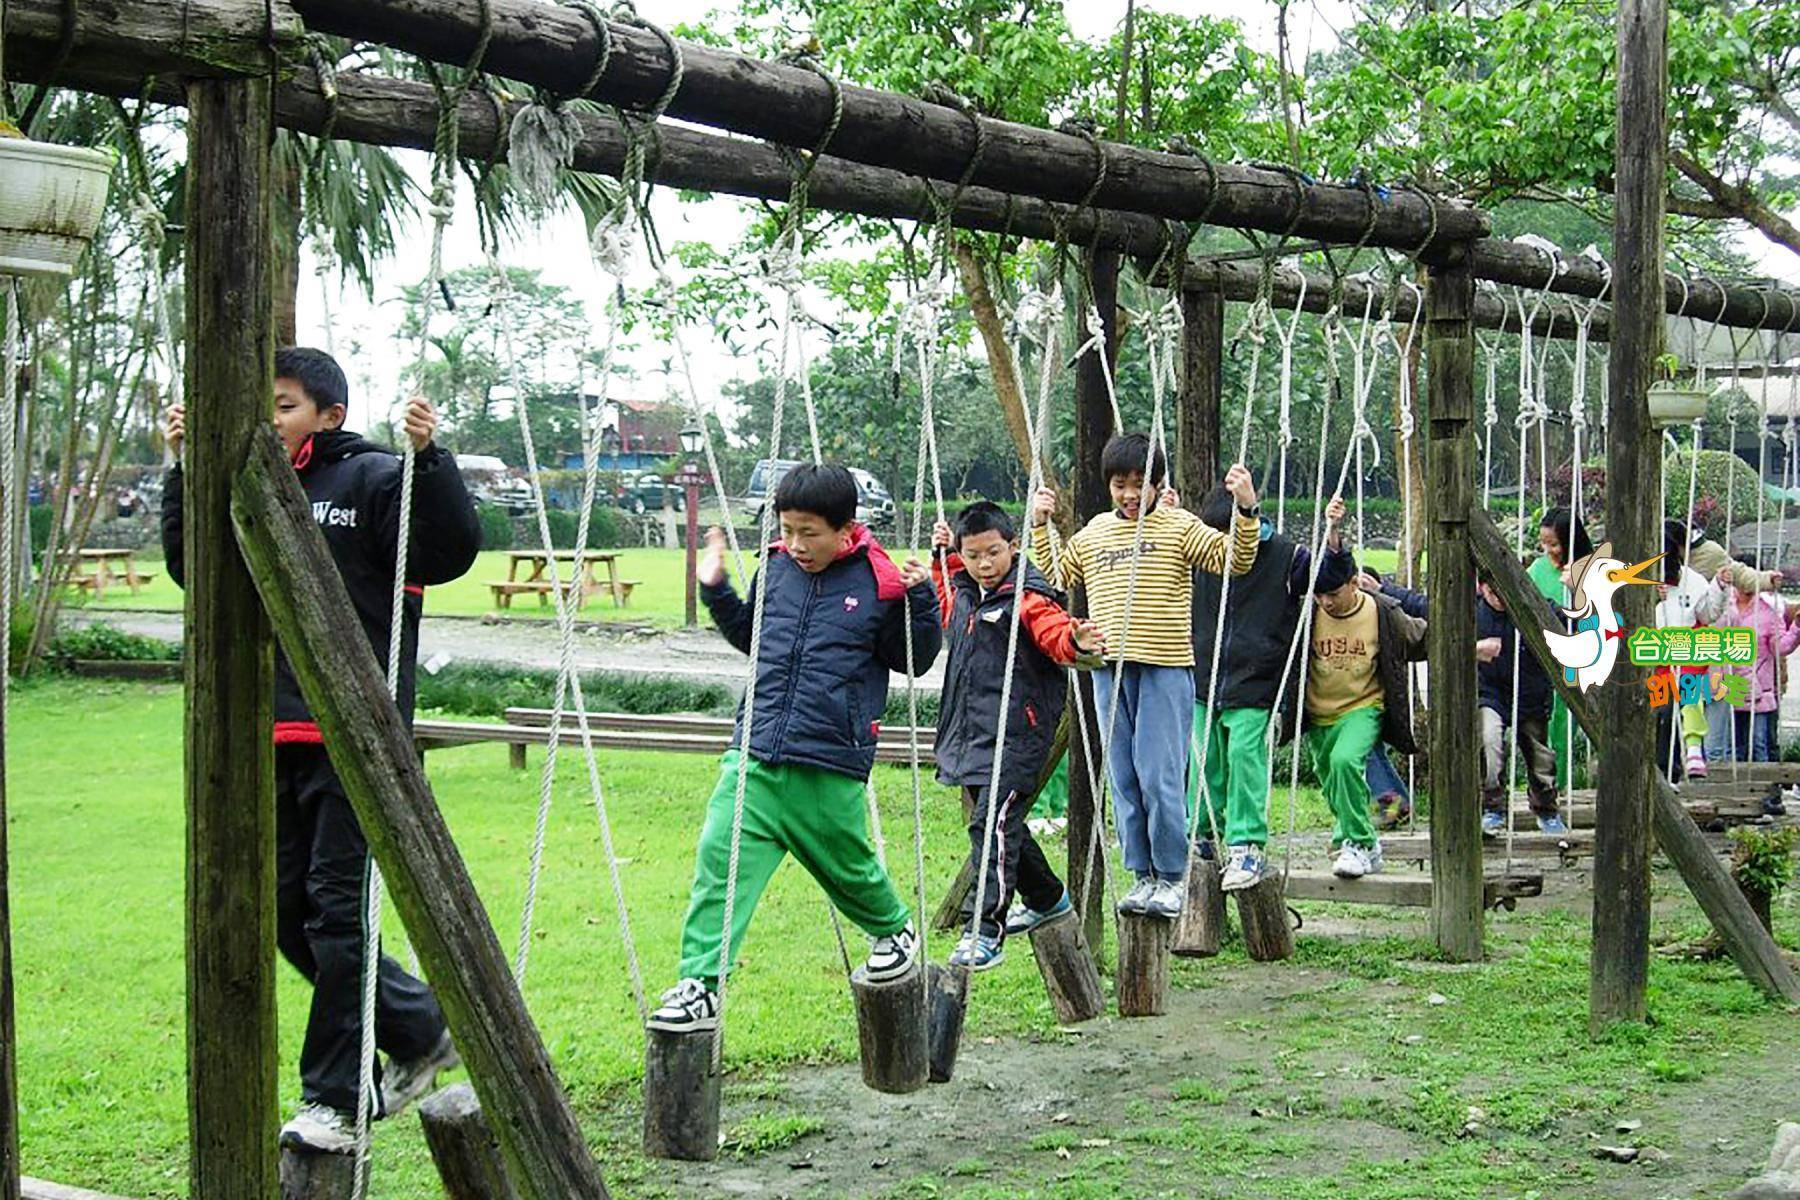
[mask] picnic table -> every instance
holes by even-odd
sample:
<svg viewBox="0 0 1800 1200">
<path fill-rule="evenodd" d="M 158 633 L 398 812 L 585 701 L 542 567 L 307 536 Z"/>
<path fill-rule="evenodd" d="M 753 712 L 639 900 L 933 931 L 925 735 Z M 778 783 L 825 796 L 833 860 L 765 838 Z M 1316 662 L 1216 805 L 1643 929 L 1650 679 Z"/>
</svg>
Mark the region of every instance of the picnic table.
<svg viewBox="0 0 1800 1200">
<path fill-rule="evenodd" d="M 523 593 L 536 593 L 541 608 L 547 605 L 554 586 L 548 575 L 552 555 L 540 550 L 508 551 L 508 579 L 488 582 L 497 608 L 510 608 L 513 596 Z M 611 595 L 617 608 L 626 607 L 632 590 L 642 581 L 622 579 L 619 574 L 618 555 L 611 552 L 591 550 L 582 552 L 579 568 L 580 585 L 577 594 L 578 608 L 591 595 L 604 591 Z M 553 556 L 558 566 L 558 578 L 566 584 L 576 567 L 575 551 L 555 551 Z M 600 566 L 605 566 L 605 579 L 600 578 L 595 571 Z"/>
<path fill-rule="evenodd" d="M 108 586 L 122 584 L 128 587 L 133 595 L 137 595 L 142 585 L 153 580 L 156 573 L 139 571 L 135 563 L 136 550 L 121 548 L 84 548 L 77 550 L 60 552 L 59 559 L 72 568 L 67 580 L 69 586 L 92 591 L 96 600 L 102 599 Z"/>
</svg>

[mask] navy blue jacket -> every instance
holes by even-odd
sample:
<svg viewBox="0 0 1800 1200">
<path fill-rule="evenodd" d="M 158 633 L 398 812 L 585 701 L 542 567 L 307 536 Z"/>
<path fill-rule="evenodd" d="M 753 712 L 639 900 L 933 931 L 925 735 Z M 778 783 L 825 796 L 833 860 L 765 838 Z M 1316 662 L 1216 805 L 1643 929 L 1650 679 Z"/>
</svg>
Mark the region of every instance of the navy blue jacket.
<svg viewBox="0 0 1800 1200">
<path fill-rule="evenodd" d="M 755 684 L 753 725 L 749 732 L 749 754 L 761 763 L 805 765 L 865 780 L 873 767 L 880 720 L 886 706 L 890 671 L 906 670 L 906 621 L 910 612 L 915 673 L 929 669 L 941 646 L 936 597 L 929 579 L 907 590 L 896 566 L 866 528 L 856 525 L 849 550 L 817 574 L 804 570 L 778 546 L 771 548 L 763 571 L 751 582 L 748 596 L 740 598 L 728 582 L 702 588 L 703 598 L 719 630 L 741 653 L 750 653 L 757 588 L 767 586 Z M 740 703 L 733 745 L 744 745 L 743 707 Z"/>
<path fill-rule="evenodd" d="M 1475 598 L 1476 639 L 1499 638 L 1502 649 L 1495 660 L 1478 664 L 1478 706 L 1491 708 L 1505 716 L 1512 711 L 1513 665 L 1516 651 L 1519 664 L 1518 699 L 1519 713 L 1523 718 L 1547 717 L 1551 710 L 1551 684 L 1536 656 L 1528 649 L 1518 645 L 1517 628 L 1509 613 L 1493 608 L 1478 593 Z M 1408 614 L 1424 618 L 1427 607 L 1427 593 L 1391 584 L 1383 584 L 1382 593 L 1398 601 Z"/>
</svg>

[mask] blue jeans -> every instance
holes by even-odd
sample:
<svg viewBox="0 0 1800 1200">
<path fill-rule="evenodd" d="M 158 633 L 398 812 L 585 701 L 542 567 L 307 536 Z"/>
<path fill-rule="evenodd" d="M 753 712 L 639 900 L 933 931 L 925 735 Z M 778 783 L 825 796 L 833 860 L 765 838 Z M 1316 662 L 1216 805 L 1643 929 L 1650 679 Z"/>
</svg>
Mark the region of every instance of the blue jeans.
<svg viewBox="0 0 1800 1200">
<path fill-rule="evenodd" d="M 1370 754 L 1365 767 L 1365 777 L 1372 795 L 1377 799 L 1389 795 L 1399 795 L 1403 800 L 1410 801 L 1410 796 L 1403 779 L 1391 762 L 1385 743 L 1378 743 Z"/>
<path fill-rule="evenodd" d="M 1188 850 L 1185 805 L 1186 768 L 1195 703 L 1192 669 L 1126 662 L 1094 673 L 1095 696 L 1100 720 L 1104 723 L 1112 709 L 1115 681 L 1118 687 L 1117 712 L 1107 740 L 1107 764 L 1125 867 L 1136 875 L 1178 881 L 1184 877 Z"/>
<path fill-rule="evenodd" d="M 1733 739 L 1732 730 L 1734 708 L 1728 701 L 1709 699 L 1704 704 L 1707 727 L 1704 747 L 1705 755 L 1709 762 L 1726 762 L 1731 760 Z"/>
<path fill-rule="evenodd" d="M 1733 713 L 1736 729 L 1738 761 L 1770 762 L 1778 760 L 1777 741 L 1778 711 L 1756 713 L 1740 710 Z"/>
</svg>

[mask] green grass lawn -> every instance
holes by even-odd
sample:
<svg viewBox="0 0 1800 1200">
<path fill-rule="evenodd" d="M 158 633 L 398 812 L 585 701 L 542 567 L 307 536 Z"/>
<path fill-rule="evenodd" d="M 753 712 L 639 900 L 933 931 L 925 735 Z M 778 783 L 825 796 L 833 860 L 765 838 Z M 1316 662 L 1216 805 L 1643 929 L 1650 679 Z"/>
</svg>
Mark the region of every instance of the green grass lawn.
<svg viewBox="0 0 1800 1200">
<path fill-rule="evenodd" d="M 581 610 L 582 619 L 639 621 L 675 629 L 683 623 L 685 612 L 685 551 L 659 548 L 621 549 L 618 566 L 620 578 L 639 581 L 625 610 L 617 608 L 605 592 L 590 598 Z M 484 551 L 464 578 L 427 590 L 426 615 L 477 616 L 497 612 L 488 583 L 507 579 L 508 560 L 506 551 Z M 104 606 L 132 609 L 179 611 L 182 607 L 182 592 L 159 567 L 151 568 L 145 563 L 147 569 L 156 569 L 159 575 L 135 597 L 123 589 L 108 591 Z M 509 615 L 528 618 L 553 618 L 554 608 L 529 596 L 515 597 Z M 1384 572 L 1392 571 L 1397 557 L 1394 551 L 1371 550 L 1364 556 L 1368 564 Z M 75 597 L 70 604 L 92 603 Z M 895 557 L 904 557 L 904 551 L 894 550 Z M 745 546 L 747 556 L 753 553 L 753 547 Z M 706 618 L 703 608 L 699 617 L 704 624 Z"/>
<path fill-rule="evenodd" d="M 1196 1009 L 1190 1084 L 1157 1078 L 1163 1092 L 1116 1111 L 1084 1114 L 1080 1138 L 1143 1150 L 1100 1152 L 1042 1119 L 1024 1122 L 961 1173 L 888 1177 L 883 1186 L 905 1195 L 1117 1197 L 1175 1194 L 1145 1181 L 1153 1159 L 1232 1181 L 1240 1196 L 1296 1196 L 1278 1169 L 1332 1175 L 1309 1192 L 1362 1197 L 1584 1195 L 1594 1170 L 1584 1139 L 1557 1136 L 1573 1123 L 1713 1097 L 1738 1125 L 1768 1115 L 1732 1093 L 1739 1069 L 1800 1061 L 1795 1028 L 1723 964 L 1653 963 L 1653 1025 L 1594 1043 L 1586 1036 L 1587 918 L 1578 908 L 1527 905 L 1489 920 L 1494 962 L 1469 972 L 1433 962 L 1420 911 L 1362 914 L 1358 933 L 1328 937 L 1347 909 L 1313 904 L 1294 963 L 1258 968 L 1233 947 L 1217 961 L 1176 963 L 1178 989 L 1304 988 L 1311 999 L 1299 1006 L 1252 998 L 1248 1014 L 1225 1022 Z M 136 1197 L 177 1197 L 185 1191 L 181 702 L 178 688 L 48 679 L 15 694 L 9 743 L 12 918 L 16 953 L 23 1162 L 27 1173 Z M 552 818 L 525 995 L 617 1197 L 698 1195 L 636 1152 L 635 1097 L 642 1041 L 579 755 L 568 754 Z M 778 1189 L 790 1173 L 780 1149 L 847 1116 L 780 1105 L 780 1069 L 855 1058 L 855 1025 L 819 891 L 791 864 L 779 872 L 758 913 L 731 995 L 728 1105 L 767 1096 L 773 1104 L 733 1129 L 742 1155 Z M 701 756 L 607 753 L 601 763 L 647 989 L 670 983 L 698 821 L 717 766 Z M 500 746 L 434 752 L 429 775 L 508 955 L 516 942 L 537 775 L 512 773 Z M 966 1038 L 1059 1036 L 1028 952 L 982 978 Z M 438 1196 L 418 1124 L 409 1117 L 378 1127 L 375 1198 Z M 934 905 L 967 846 L 950 792 L 927 787 L 927 891 Z M 904 770 L 877 774 L 888 849 L 904 893 L 912 899 L 911 792 Z M 306 992 L 297 974 L 279 965 L 283 1104 L 292 1104 Z M 1375 1132 L 1418 1149 L 1391 1173 L 1373 1173 L 1336 1139 Z M 1658 876 L 1659 932 L 1697 935 L 1704 922 L 1667 873 Z M 1484 1108 L 1489 1132 L 1472 1142 L 1459 1134 L 1469 1105 Z M 1791 903 L 1777 907 L 1778 933 L 1792 946 L 1800 925 Z M 1324 812 L 1310 792 L 1299 807 L 1302 828 L 1319 828 Z M 1443 1009 L 1422 1005 L 1426 990 L 1447 995 Z M 1267 1121 L 1269 1106 L 1286 1107 L 1288 1124 Z"/>
</svg>

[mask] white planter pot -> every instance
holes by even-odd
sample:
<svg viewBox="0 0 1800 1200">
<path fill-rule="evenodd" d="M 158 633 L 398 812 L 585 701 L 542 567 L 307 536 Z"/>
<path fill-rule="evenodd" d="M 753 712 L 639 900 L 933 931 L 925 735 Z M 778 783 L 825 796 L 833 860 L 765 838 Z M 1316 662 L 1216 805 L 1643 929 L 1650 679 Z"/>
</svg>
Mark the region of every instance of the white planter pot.
<svg viewBox="0 0 1800 1200">
<path fill-rule="evenodd" d="M 1666 427 L 1690 423 L 1705 416 L 1710 393 L 1687 384 L 1675 383 L 1654 383 L 1648 389 L 1648 405 L 1651 418 L 1657 425 Z"/>
<path fill-rule="evenodd" d="M 110 152 L 0 137 L 0 274 L 24 276 L 68 276 L 93 235 L 103 211 L 115 157 Z"/>
</svg>

